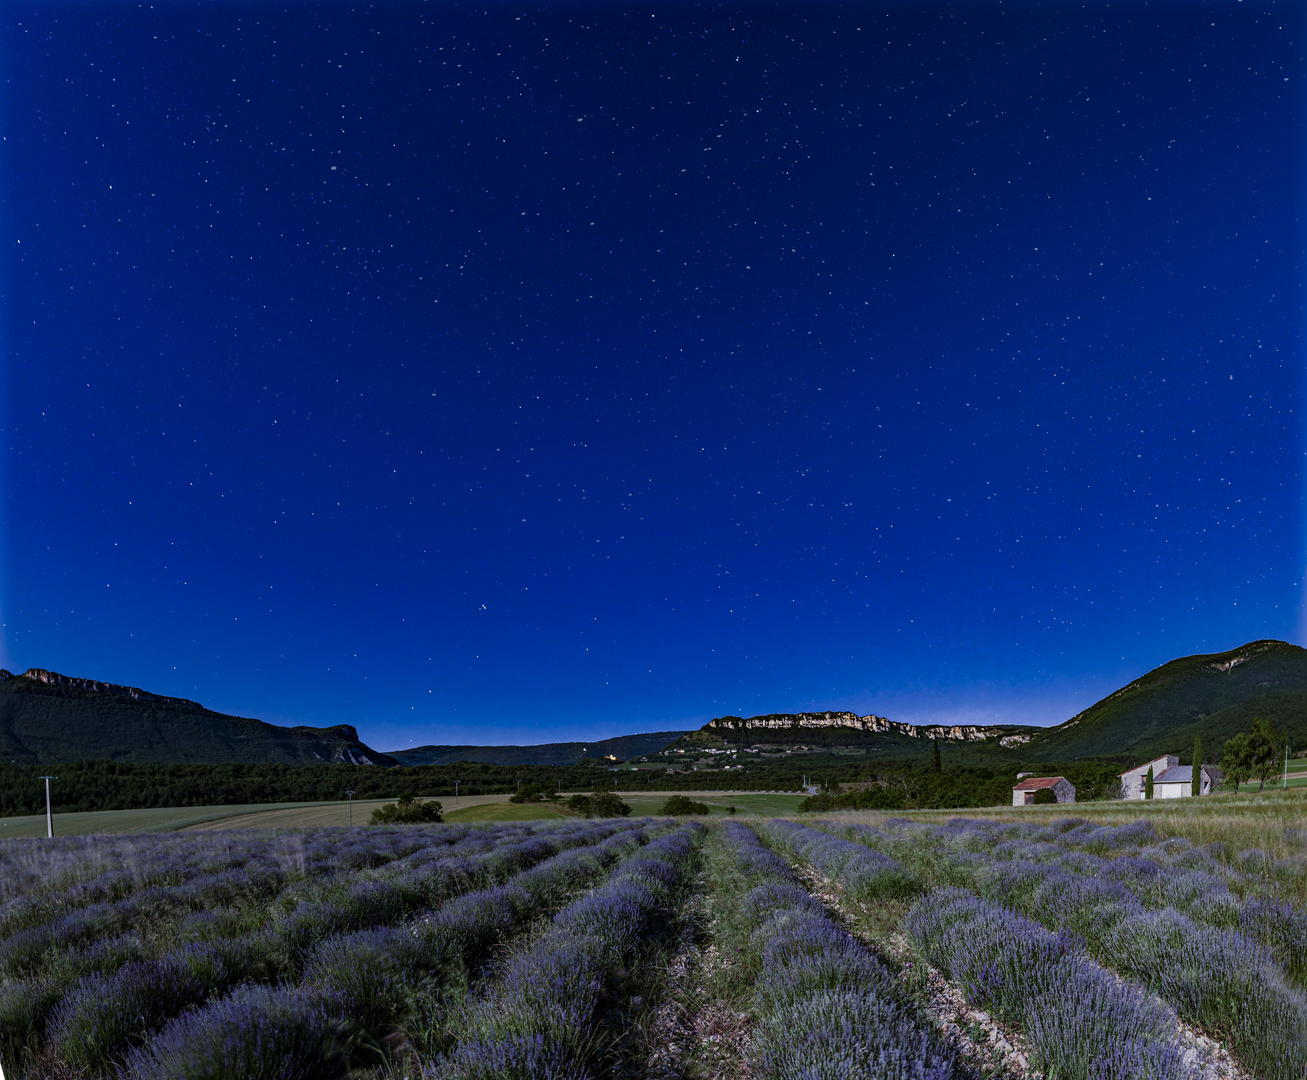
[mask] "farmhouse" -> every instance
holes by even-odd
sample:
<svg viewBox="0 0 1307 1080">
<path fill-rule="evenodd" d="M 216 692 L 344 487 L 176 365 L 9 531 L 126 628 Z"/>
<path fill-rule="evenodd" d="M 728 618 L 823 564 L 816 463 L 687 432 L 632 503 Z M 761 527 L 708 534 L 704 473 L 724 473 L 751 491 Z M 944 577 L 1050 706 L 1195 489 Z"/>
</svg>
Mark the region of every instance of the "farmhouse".
<svg viewBox="0 0 1307 1080">
<path fill-rule="evenodd" d="M 1178 766 L 1173 766 L 1154 776 L 1154 798 L 1159 799 L 1190 797 L 1192 793 L 1192 774 L 1193 766 Z M 1208 795 L 1220 784 L 1223 774 L 1215 766 L 1203 765 L 1200 771 L 1200 795 Z"/>
<path fill-rule="evenodd" d="M 1037 791 L 1048 789 L 1052 790 L 1058 803 L 1075 803 L 1075 788 L 1065 777 L 1029 777 L 1020 781 L 1013 789 L 1013 806 L 1033 805 Z"/>
<path fill-rule="evenodd" d="M 1145 799 L 1146 777 L 1150 767 L 1153 771 L 1155 783 L 1157 777 L 1169 769 L 1179 765 L 1178 755 L 1164 755 L 1157 759 L 1120 774 L 1121 794 L 1122 799 Z"/>
<path fill-rule="evenodd" d="M 1166 755 L 1121 774 L 1121 798 L 1126 799 L 1143 799 L 1146 795 L 1146 779 L 1150 766 L 1154 772 L 1154 798 L 1159 799 L 1188 797 L 1192 795 L 1192 766 L 1180 766 L 1176 755 Z M 1211 765 L 1202 765 L 1200 773 L 1200 795 L 1208 795 L 1218 788 L 1223 778 L 1221 770 Z"/>
</svg>

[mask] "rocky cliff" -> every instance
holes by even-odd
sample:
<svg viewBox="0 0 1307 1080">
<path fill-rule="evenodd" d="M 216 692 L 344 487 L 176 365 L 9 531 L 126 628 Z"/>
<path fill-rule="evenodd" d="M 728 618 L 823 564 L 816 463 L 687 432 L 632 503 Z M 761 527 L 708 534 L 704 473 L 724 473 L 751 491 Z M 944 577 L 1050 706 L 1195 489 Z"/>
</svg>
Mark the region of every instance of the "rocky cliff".
<svg viewBox="0 0 1307 1080">
<path fill-rule="evenodd" d="M 1029 737 L 1013 726 L 931 725 L 918 726 L 873 715 L 860 716 L 851 712 L 827 711 L 814 713 L 770 714 L 747 718 L 729 716 L 712 719 L 703 730 L 709 732 L 728 730 L 735 732 L 752 730 L 795 731 L 810 729 L 846 729 L 861 733 L 878 733 L 904 736 L 916 739 L 937 739 L 962 742 L 982 742 L 993 739 L 1025 739 Z"/>
</svg>

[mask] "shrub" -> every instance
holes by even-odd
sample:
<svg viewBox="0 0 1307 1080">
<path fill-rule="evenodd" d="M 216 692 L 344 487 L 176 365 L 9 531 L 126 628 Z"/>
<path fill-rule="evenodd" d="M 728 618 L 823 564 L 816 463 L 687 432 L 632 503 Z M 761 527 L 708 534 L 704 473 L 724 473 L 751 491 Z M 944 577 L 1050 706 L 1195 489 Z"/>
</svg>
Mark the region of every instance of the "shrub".
<svg viewBox="0 0 1307 1080">
<path fill-rule="evenodd" d="M 666 799 L 658 814 L 670 816 L 705 815 L 711 812 L 708 805 L 680 795 L 674 795 Z"/>
<path fill-rule="evenodd" d="M 443 820 L 442 804 L 435 800 L 417 800 L 408 794 L 402 794 L 394 804 L 387 804 L 374 810 L 371 816 L 371 824 L 413 824 L 438 823 Z"/>
<path fill-rule="evenodd" d="M 1033 800 L 1033 805 L 1045 805 L 1056 804 L 1057 800 L 1055 792 L 1051 789 L 1047 788 L 1043 788 L 1036 791 Z"/>
</svg>

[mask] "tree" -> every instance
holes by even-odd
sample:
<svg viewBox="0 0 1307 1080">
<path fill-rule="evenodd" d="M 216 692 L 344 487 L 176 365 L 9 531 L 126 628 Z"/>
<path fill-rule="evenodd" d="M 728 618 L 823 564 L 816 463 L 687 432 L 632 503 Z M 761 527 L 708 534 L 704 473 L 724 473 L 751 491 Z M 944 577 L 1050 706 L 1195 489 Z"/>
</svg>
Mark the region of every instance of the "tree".
<svg viewBox="0 0 1307 1080">
<path fill-rule="evenodd" d="M 597 817 L 613 817 L 626 816 L 631 813 L 631 807 L 615 794 L 610 792 L 597 792 L 592 798 L 591 814 Z"/>
<path fill-rule="evenodd" d="M 540 788 L 540 786 L 534 783 L 528 783 L 523 785 L 516 793 L 510 796 L 509 801 L 513 803 L 522 803 L 543 801 L 545 797 Z"/>
<path fill-rule="evenodd" d="M 931 771 L 939 774 L 942 770 L 941 756 L 938 738 L 932 738 L 932 748 Z"/>
<path fill-rule="evenodd" d="M 1255 765 L 1255 750 L 1251 734 L 1242 731 L 1228 740 L 1224 745 L 1220 766 L 1225 776 L 1233 785 L 1235 790 L 1252 775 Z"/>
<path fill-rule="evenodd" d="M 1194 745 L 1191 795 L 1195 797 L 1199 796 L 1201 791 L 1202 745 L 1201 736 L 1196 736 Z"/>
<path fill-rule="evenodd" d="M 1154 796 L 1154 773 L 1151 764 L 1148 769 L 1145 781 L 1145 799 L 1152 799 Z"/>
<path fill-rule="evenodd" d="M 372 812 L 370 824 L 414 824 L 437 823 L 443 821 L 442 804 L 435 800 L 415 800 L 411 793 L 405 793 L 400 795 L 396 803 L 383 805 Z"/>
<path fill-rule="evenodd" d="M 1251 741 L 1253 750 L 1253 774 L 1259 778 L 1259 793 L 1263 790 L 1266 780 L 1277 772 L 1285 744 L 1284 735 L 1276 728 L 1271 720 L 1261 717 L 1254 717 L 1252 721 Z"/>
<path fill-rule="evenodd" d="M 661 814 L 670 816 L 705 815 L 710 813 L 710 808 L 705 804 L 680 795 L 673 795 L 666 800 L 659 812 Z"/>
<path fill-rule="evenodd" d="M 1056 793 L 1050 788 L 1042 788 L 1035 792 L 1033 800 L 1033 804 L 1037 805 L 1056 804 L 1057 800 Z"/>
</svg>

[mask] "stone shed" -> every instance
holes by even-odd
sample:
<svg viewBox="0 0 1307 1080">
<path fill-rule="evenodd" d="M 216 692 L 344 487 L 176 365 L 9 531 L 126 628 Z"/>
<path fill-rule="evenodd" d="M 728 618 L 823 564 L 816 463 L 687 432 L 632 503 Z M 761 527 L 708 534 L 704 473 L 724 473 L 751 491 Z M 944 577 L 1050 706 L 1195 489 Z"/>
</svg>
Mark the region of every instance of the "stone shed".
<svg viewBox="0 0 1307 1080">
<path fill-rule="evenodd" d="M 1013 789 L 1013 806 L 1033 805 L 1037 791 L 1047 789 L 1052 789 L 1058 803 L 1075 803 L 1075 788 L 1066 778 L 1060 777 L 1029 777 L 1020 781 Z"/>
</svg>

